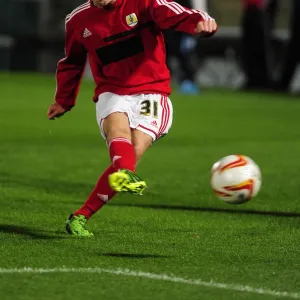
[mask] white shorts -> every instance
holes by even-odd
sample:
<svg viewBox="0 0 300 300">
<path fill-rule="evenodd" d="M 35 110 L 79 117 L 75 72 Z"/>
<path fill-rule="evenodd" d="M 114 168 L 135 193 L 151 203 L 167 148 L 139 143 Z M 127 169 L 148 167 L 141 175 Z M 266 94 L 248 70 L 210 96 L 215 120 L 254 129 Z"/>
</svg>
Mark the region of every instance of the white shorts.
<svg viewBox="0 0 300 300">
<path fill-rule="evenodd" d="M 168 97 L 157 94 L 122 95 L 113 94 L 109 92 L 101 93 L 96 104 L 96 111 L 97 121 L 101 131 L 102 136 L 106 139 L 103 129 L 103 120 L 109 115 L 115 112 L 123 112 L 127 114 L 131 128 L 137 129 L 151 136 L 154 141 L 167 134 L 172 125 L 173 115 L 173 109 L 171 101 Z"/>
</svg>

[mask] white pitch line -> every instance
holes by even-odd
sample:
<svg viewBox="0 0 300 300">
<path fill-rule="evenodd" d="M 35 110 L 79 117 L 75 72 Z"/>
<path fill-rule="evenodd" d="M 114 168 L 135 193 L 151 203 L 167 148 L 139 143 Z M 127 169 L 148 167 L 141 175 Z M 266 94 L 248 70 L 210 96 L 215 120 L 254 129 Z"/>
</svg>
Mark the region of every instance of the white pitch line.
<svg viewBox="0 0 300 300">
<path fill-rule="evenodd" d="M 117 269 L 91 268 L 55 268 L 51 269 L 35 268 L 31 268 L 27 267 L 23 268 L 8 269 L 0 268 L 0 274 L 28 274 L 65 273 L 105 273 L 117 275 L 134 277 L 145 278 L 155 280 L 165 281 L 179 283 L 189 285 L 193 285 L 205 287 L 210 288 L 214 288 L 232 291 L 244 292 L 263 295 L 267 295 L 277 297 L 282 297 L 294 299 L 300 299 L 300 293 L 296 292 L 279 291 L 263 288 L 257 288 L 245 285 L 223 283 L 212 281 L 204 281 L 200 279 L 190 279 L 178 277 L 172 275 L 151 273 L 147 272 L 137 271 L 126 269 Z"/>
</svg>

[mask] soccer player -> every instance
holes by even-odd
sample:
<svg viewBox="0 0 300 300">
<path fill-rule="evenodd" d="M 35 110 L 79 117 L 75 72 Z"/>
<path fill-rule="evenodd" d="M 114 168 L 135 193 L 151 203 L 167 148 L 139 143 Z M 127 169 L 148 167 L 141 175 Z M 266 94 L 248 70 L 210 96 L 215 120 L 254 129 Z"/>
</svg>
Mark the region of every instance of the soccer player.
<svg viewBox="0 0 300 300">
<path fill-rule="evenodd" d="M 51 121 L 61 116 L 72 109 L 78 92 L 82 75 L 88 58 L 96 86 L 94 96 L 97 120 L 101 133 L 107 144 L 111 160 L 111 164 L 100 177 L 94 189 L 82 207 L 71 215 L 67 221 L 66 228 L 67 232 L 72 235 L 89 237 L 94 235 L 85 228 L 88 219 L 108 202 L 117 192 L 128 192 L 141 195 L 147 186 L 145 181 L 135 174 L 137 164 L 147 149 L 157 140 L 168 133 L 172 123 L 172 105 L 168 96 L 171 92 L 170 85 L 170 74 L 166 66 L 166 56 L 163 36 L 161 30 L 170 28 L 192 34 L 198 34 L 203 37 L 212 36 L 217 30 L 217 25 L 214 19 L 203 11 L 185 8 L 175 2 L 170 2 L 166 0 L 90 0 L 71 12 L 66 18 L 66 33 L 65 58 L 59 61 L 56 74 L 57 84 L 55 103 L 50 105 L 48 112 L 48 117 Z"/>
</svg>

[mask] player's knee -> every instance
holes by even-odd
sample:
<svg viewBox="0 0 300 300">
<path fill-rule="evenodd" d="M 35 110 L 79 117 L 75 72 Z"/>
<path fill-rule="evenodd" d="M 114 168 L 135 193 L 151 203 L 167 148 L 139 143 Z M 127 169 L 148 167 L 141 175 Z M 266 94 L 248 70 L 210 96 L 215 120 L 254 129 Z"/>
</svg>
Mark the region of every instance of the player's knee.
<svg viewBox="0 0 300 300">
<path fill-rule="evenodd" d="M 131 131 L 130 129 L 127 115 L 123 113 L 113 113 L 106 118 L 103 124 L 103 129 L 107 139 L 109 141 L 115 138 L 120 137 L 127 138 L 125 139 L 131 140 Z"/>
<path fill-rule="evenodd" d="M 111 140 L 115 138 L 121 137 L 126 139 L 131 140 L 131 136 L 130 129 L 120 127 L 116 126 L 114 126 L 110 128 L 105 132 L 107 139 L 107 140 Z"/>
</svg>

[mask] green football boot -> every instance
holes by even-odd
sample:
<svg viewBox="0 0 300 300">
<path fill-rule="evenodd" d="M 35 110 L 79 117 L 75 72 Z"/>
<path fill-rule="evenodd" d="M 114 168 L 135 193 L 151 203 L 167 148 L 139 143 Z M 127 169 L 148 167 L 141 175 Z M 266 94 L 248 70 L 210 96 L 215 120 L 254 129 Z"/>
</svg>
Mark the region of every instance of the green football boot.
<svg viewBox="0 0 300 300">
<path fill-rule="evenodd" d="M 108 181 L 109 179 L 109 184 L 114 191 L 119 192 L 128 192 L 134 194 L 142 195 L 147 186 L 146 182 L 137 176 L 136 174 L 129 170 L 123 169 L 120 170 L 110 175 Z"/>
<path fill-rule="evenodd" d="M 67 233 L 74 236 L 83 237 L 90 237 L 94 236 L 93 233 L 89 232 L 85 227 L 87 223 L 87 220 L 85 216 L 83 215 L 75 215 L 77 216 L 70 215 L 69 219 L 66 222 L 66 229 Z"/>
</svg>

